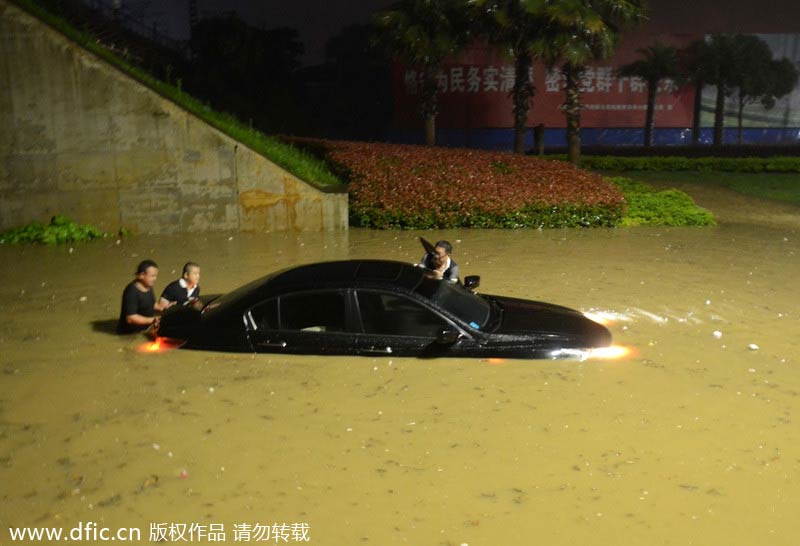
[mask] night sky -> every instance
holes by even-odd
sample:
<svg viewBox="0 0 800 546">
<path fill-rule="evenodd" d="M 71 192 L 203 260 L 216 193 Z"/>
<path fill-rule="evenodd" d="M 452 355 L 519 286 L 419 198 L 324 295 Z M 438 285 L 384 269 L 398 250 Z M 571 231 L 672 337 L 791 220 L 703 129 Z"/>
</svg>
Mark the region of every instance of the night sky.
<svg viewBox="0 0 800 546">
<path fill-rule="evenodd" d="M 395 0 L 198 0 L 198 8 L 201 16 L 234 11 L 253 25 L 269 29 L 281 26 L 297 28 L 306 49 L 305 64 L 314 64 L 323 61 L 325 42 L 348 24 L 368 22 L 371 14 L 391 5 Z M 673 0 L 650 0 L 650 19 L 642 31 L 652 33 L 702 33 L 725 32 L 760 33 L 800 33 L 800 3 L 795 0 L 774 0 L 766 10 L 763 3 L 751 0 L 694 0 L 690 2 L 677 2 Z M 189 38 L 188 0 L 171 0 L 163 3 L 150 0 L 121 0 L 128 10 L 143 14 L 149 25 L 155 23 L 160 31 L 182 40 Z"/>
<path fill-rule="evenodd" d="M 234 11 L 255 26 L 268 29 L 282 26 L 296 28 L 306 49 L 305 64 L 315 64 L 324 61 L 324 48 L 326 41 L 349 24 L 369 22 L 371 14 L 392 4 L 395 0 L 326 0 L 322 1 L 302 0 L 291 1 L 281 0 L 197 0 L 200 17 Z M 189 17 L 188 0 L 172 0 L 168 2 L 158 3 L 148 0 L 123 0 L 123 4 L 131 11 L 138 11 L 144 14 L 150 25 L 157 23 L 159 31 L 181 40 L 189 39 Z"/>
</svg>

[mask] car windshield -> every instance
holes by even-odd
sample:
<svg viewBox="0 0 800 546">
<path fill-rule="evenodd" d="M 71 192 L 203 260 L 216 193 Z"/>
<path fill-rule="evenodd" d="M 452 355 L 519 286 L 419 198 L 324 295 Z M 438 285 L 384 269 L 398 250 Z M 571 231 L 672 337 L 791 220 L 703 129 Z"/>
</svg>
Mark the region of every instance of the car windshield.
<svg viewBox="0 0 800 546">
<path fill-rule="evenodd" d="M 447 281 L 429 278 L 424 278 L 416 288 L 416 292 L 429 299 L 440 307 L 459 318 L 475 329 L 483 328 L 488 323 L 492 309 L 488 302 L 459 284 Z"/>
</svg>

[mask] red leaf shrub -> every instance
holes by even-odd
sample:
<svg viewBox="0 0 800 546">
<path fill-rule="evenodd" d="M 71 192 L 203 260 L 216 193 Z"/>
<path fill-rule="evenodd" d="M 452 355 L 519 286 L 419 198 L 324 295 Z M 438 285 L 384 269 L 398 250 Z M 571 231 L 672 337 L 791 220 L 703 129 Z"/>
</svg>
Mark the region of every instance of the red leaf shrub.
<svg viewBox="0 0 800 546">
<path fill-rule="evenodd" d="M 514 227 L 550 227 L 615 225 L 624 211 L 624 199 L 620 191 L 597 175 L 577 168 L 567 163 L 501 152 L 464 149 L 340 141 L 298 140 L 295 144 L 324 150 L 326 158 L 349 179 L 350 215 L 352 225 L 381 228 Z"/>
</svg>

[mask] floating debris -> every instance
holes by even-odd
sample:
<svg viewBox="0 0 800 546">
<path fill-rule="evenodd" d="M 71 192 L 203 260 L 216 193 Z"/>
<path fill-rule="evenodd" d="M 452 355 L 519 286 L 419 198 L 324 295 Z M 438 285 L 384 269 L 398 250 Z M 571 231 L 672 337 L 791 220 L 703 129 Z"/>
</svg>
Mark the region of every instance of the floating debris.
<svg viewBox="0 0 800 546">
<path fill-rule="evenodd" d="M 152 474 L 142 482 L 140 490 L 144 490 L 150 488 L 157 487 L 159 480 L 158 475 Z"/>
<path fill-rule="evenodd" d="M 718 330 L 717 330 L 713 332 L 713 335 L 716 339 L 720 339 L 722 336 L 722 332 Z"/>
<path fill-rule="evenodd" d="M 760 349 L 760 348 L 757 344 L 753 343 L 752 343 L 748 345 L 748 349 L 752 351 L 756 351 Z"/>
</svg>

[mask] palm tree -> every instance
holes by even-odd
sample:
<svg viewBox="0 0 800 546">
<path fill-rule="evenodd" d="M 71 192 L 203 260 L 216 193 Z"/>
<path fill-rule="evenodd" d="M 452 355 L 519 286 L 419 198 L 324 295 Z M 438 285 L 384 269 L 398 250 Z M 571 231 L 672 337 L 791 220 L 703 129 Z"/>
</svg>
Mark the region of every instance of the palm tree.
<svg viewBox="0 0 800 546">
<path fill-rule="evenodd" d="M 692 120 L 692 145 L 699 144 L 702 106 L 702 90 L 707 82 L 706 75 L 709 70 L 708 66 L 710 53 L 706 41 L 701 39 L 694 41 L 678 52 L 678 64 L 679 80 L 681 84 L 692 83 L 695 88 Z"/>
<path fill-rule="evenodd" d="M 552 67 L 560 64 L 565 78 L 565 100 L 564 107 L 569 161 L 576 165 L 580 158 L 580 78 L 589 61 L 607 58 L 614 49 L 622 27 L 637 23 L 644 17 L 642 0 L 545 0 L 545 15 L 549 22 L 549 38 L 544 45 L 543 57 L 548 65 Z"/>
<path fill-rule="evenodd" d="M 798 78 L 798 73 L 792 62 L 785 58 L 778 60 L 773 60 L 771 50 L 766 42 L 756 36 L 740 35 L 735 37 L 737 74 L 736 85 L 738 89 L 737 120 L 737 144 L 743 144 L 743 111 L 746 105 L 751 103 L 760 102 L 765 109 L 772 109 L 777 99 L 791 92 L 794 88 Z"/>
<path fill-rule="evenodd" d="M 702 63 L 702 67 L 705 73 L 705 82 L 716 86 L 717 90 L 715 105 L 713 143 L 716 147 L 723 144 L 725 105 L 726 99 L 737 85 L 738 77 L 736 36 L 727 34 L 715 34 L 706 42 Z"/>
<path fill-rule="evenodd" d="M 653 137 L 655 105 L 660 82 L 664 79 L 674 79 L 678 77 L 677 64 L 677 51 L 674 47 L 664 45 L 659 42 L 645 48 L 638 49 L 637 52 L 641 54 L 642 58 L 619 68 L 617 73 L 622 76 L 639 77 L 647 83 L 647 105 L 644 135 L 644 147 L 652 146 Z"/>
<path fill-rule="evenodd" d="M 539 52 L 546 22 L 544 18 L 543 3 L 536 3 L 524 0 L 468 0 L 473 9 L 472 18 L 481 35 L 491 44 L 501 47 L 514 59 L 515 73 L 514 83 L 511 93 L 513 105 L 514 129 L 514 153 L 523 154 L 527 129 L 527 119 L 535 90 L 530 78 L 533 62 Z"/>
<path fill-rule="evenodd" d="M 381 42 L 395 58 L 419 69 L 421 75 L 420 108 L 425 124 L 425 141 L 427 145 L 435 145 L 435 120 L 438 109 L 438 86 L 437 77 L 443 60 L 461 50 L 468 38 L 467 27 L 465 23 L 465 4 L 463 0 L 401 0 L 388 10 L 377 14 L 374 21 Z"/>
</svg>

